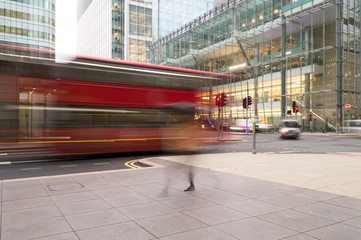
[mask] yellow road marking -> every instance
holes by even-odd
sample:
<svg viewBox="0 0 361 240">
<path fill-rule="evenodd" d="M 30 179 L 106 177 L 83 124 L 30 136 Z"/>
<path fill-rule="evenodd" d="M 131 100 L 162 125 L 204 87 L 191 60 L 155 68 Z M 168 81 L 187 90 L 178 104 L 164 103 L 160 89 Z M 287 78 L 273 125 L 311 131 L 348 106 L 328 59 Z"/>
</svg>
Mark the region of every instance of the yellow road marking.
<svg viewBox="0 0 361 240">
<path fill-rule="evenodd" d="M 92 165 L 106 165 L 111 163 L 108 162 L 104 162 L 100 163 L 95 163 Z"/>
<path fill-rule="evenodd" d="M 32 170 L 38 170 L 43 168 L 40 167 L 38 168 L 26 168 L 20 169 L 25 171 Z"/>
<path fill-rule="evenodd" d="M 70 167 L 75 167 L 79 165 L 64 165 L 59 167 L 63 168 Z"/>
<path fill-rule="evenodd" d="M 138 160 L 132 160 L 127 162 L 126 161 L 125 166 L 126 166 L 130 168 L 134 168 L 132 169 L 137 168 L 142 168 L 136 165 L 135 166 L 135 162 L 138 162 Z"/>
</svg>

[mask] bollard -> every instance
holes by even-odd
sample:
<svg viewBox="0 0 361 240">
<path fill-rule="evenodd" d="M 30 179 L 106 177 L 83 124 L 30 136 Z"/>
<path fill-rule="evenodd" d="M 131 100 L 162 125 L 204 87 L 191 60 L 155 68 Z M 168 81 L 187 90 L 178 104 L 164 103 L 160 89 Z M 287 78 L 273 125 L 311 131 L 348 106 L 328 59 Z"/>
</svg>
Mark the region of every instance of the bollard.
<svg viewBox="0 0 361 240">
<path fill-rule="evenodd" d="M 253 149 L 252 153 L 254 154 L 258 153 L 256 151 L 256 123 L 253 123 Z"/>
</svg>

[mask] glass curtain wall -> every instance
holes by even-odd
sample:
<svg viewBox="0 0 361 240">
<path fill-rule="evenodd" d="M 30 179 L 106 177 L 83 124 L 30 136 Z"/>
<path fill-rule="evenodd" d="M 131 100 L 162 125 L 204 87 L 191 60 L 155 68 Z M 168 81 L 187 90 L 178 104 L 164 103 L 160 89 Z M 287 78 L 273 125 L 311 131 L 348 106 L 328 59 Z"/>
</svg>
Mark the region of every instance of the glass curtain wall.
<svg viewBox="0 0 361 240">
<path fill-rule="evenodd" d="M 125 6 L 123 0 L 113 0 L 112 19 L 112 58 L 117 59 L 124 59 L 124 39 L 125 35 L 124 20 L 124 10 Z"/>
<path fill-rule="evenodd" d="M 28 48 L 47 50 L 55 50 L 55 0 L 0 0 L 0 44 L 2 44 L 0 47 L 2 53 L 26 55 L 31 53 L 25 49 Z M 18 46 L 27 48 L 15 48 L 9 49 L 8 45 Z"/>
<path fill-rule="evenodd" d="M 214 97 L 219 92 L 226 92 L 229 97 L 228 105 L 223 109 L 223 118 L 233 124 L 236 119 L 249 118 L 257 118 L 262 122 L 278 126 L 281 119 L 286 118 L 298 119 L 302 124 L 303 131 L 319 132 L 334 131 L 343 124 L 343 120 L 354 119 L 361 119 L 360 101 L 360 0 L 349 0 L 337 2 L 326 0 L 264 0 L 236 1 L 226 2 L 184 26 L 183 31 L 175 32 L 168 37 L 160 40 L 160 48 L 161 64 L 230 74 L 222 85 L 212 87 Z M 242 100 L 250 95 L 254 103 L 244 109 Z M 353 106 L 350 111 L 344 110 L 345 103 L 349 103 Z M 299 112 L 293 112 L 293 101 L 299 108 Z M 153 53 L 157 52 L 158 42 L 152 46 Z M 212 114 L 217 117 L 217 108 Z M 338 22 L 341 27 L 337 32 Z M 342 53 L 337 56 L 338 49 Z"/>
</svg>

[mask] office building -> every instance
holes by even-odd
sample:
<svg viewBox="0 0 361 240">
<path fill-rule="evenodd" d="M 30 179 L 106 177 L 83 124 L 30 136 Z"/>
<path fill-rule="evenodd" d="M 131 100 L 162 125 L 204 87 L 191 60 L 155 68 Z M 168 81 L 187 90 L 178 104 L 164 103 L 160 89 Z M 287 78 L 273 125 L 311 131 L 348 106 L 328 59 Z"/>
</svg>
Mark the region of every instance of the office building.
<svg viewBox="0 0 361 240">
<path fill-rule="evenodd" d="M 23 49 L 30 48 L 44 50 L 55 50 L 55 0 L 0 0 L 0 44 L 3 44 L 1 48 L 3 53 L 10 50 L 4 46 L 6 45 L 14 45 L 24 47 Z"/>
<path fill-rule="evenodd" d="M 149 45 L 161 36 L 184 24 L 205 11 L 212 8 L 213 4 L 213 0 L 190 1 L 192 0 L 97 0 L 87 0 L 80 5 L 82 10 L 78 22 L 78 53 L 82 55 L 94 56 L 101 58 L 109 58 L 120 59 L 139 62 L 150 62 L 150 54 Z M 160 8 L 157 7 L 159 2 Z"/>
<path fill-rule="evenodd" d="M 213 96 L 219 92 L 226 92 L 229 98 L 227 106 L 223 109 L 225 120 L 234 123 L 235 119 L 258 118 L 261 122 L 278 125 L 281 119 L 292 118 L 300 120 L 304 131 L 334 131 L 343 125 L 346 119 L 361 119 L 361 90 L 360 73 L 361 69 L 360 46 L 360 0 L 331 1 L 327 0 L 228 0 L 179 28 L 151 45 L 153 63 L 231 74 L 220 86 L 213 86 Z M 243 107 L 243 100 L 249 96 L 253 97 L 253 105 Z M 351 104 L 351 110 L 345 110 L 345 104 Z M 298 108 L 298 112 L 293 112 L 294 103 Z M 217 117 L 216 107 L 212 114 Z M 211 105 L 215 99 L 209 99 Z"/>
</svg>

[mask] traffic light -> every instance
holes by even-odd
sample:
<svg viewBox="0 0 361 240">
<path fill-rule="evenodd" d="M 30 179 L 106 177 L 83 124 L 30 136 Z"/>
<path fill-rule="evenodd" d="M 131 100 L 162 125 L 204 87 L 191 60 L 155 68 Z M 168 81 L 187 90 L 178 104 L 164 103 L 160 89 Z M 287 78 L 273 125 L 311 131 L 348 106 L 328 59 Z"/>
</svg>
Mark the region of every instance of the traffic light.
<svg viewBox="0 0 361 240">
<path fill-rule="evenodd" d="M 216 97 L 216 105 L 220 107 L 221 105 L 221 99 L 219 94 L 217 94 Z"/>
<path fill-rule="evenodd" d="M 296 105 L 295 110 L 296 113 L 299 112 L 299 107 L 297 106 Z"/>
<path fill-rule="evenodd" d="M 221 105 L 219 106 L 226 106 L 227 104 L 227 95 L 225 93 L 221 93 Z"/>
<path fill-rule="evenodd" d="M 247 108 L 247 99 L 245 97 L 243 100 L 243 108 Z"/>
<path fill-rule="evenodd" d="M 297 112 L 296 111 L 296 106 L 297 108 L 296 101 L 293 101 L 292 106 L 293 113 Z"/>
<path fill-rule="evenodd" d="M 252 103 L 252 97 L 250 96 L 248 96 L 248 105 L 249 107 Z"/>
</svg>

